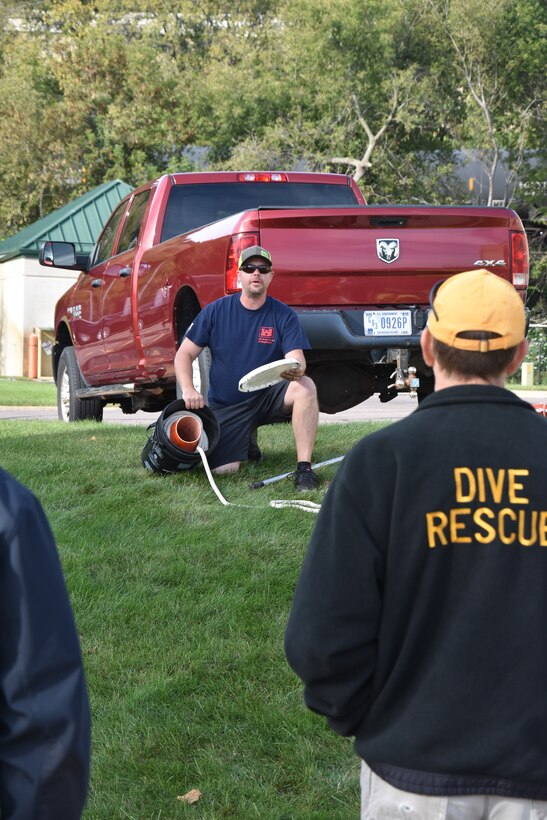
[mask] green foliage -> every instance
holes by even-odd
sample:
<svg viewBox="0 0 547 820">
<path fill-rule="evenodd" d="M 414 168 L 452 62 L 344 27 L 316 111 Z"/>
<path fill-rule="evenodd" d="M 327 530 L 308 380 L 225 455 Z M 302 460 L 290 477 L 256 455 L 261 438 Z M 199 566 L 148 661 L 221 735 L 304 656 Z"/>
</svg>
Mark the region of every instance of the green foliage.
<svg viewBox="0 0 547 820">
<path fill-rule="evenodd" d="M 532 151 L 544 143 L 545 94 L 544 41 L 547 24 L 547 10 L 544 4 L 535 0 L 520 2 L 513 0 L 453 0 L 449 3 L 439 0 L 424 0 L 425 5 L 429 7 L 433 24 L 452 55 L 453 69 L 456 82 L 454 89 L 461 101 L 461 116 L 453 124 L 453 133 L 460 146 L 472 149 L 479 158 L 490 181 L 487 204 L 491 204 L 493 197 L 492 182 L 496 169 L 503 168 L 506 180 L 506 202 L 510 201 L 512 185 L 519 174 L 525 178 L 529 172 L 527 159 Z"/>
<path fill-rule="evenodd" d="M 306 168 L 355 174 L 371 202 L 467 203 L 470 195 L 454 177 L 454 149 L 477 150 L 490 171 L 503 150 L 509 176 L 522 178 L 515 198 L 531 204 L 537 214 L 545 207 L 545 107 L 544 44 L 547 31 L 547 9 L 540 0 L 353 0 L 239 0 L 235 2 L 180 0 L 156 0 L 135 5 L 131 0 L 47 0 L 40 4 L 16 2 L 0 11 L 0 235 L 7 235 L 97 184 L 119 177 L 134 186 L 163 172 L 198 167 L 187 147 L 207 148 L 208 168 Z"/>
<path fill-rule="evenodd" d="M 93 746 L 91 790 L 84 818 L 223 818 L 352 818 L 357 813 L 359 764 L 348 741 L 334 735 L 323 720 L 305 710 L 301 686 L 283 658 L 283 635 L 295 583 L 315 516 L 294 509 L 274 510 L 267 505 L 270 499 L 295 497 L 289 481 L 250 491 L 249 482 L 290 469 L 293 462 L 287 448 L 290 432 L 282 426 L 269 428 L 259 437 L 268 459 L 263 465 L 247 465 L 238 476 L 217 478 L 222 494 L 240 506 L 222 507 L 201 471 L 162 477 L 148 474 L 140 465 L 140 451 L 146 439 L 145 428 L 110 424 L 8 421 L 0 424 L 1 464 L 34 491 L 43 504 L 56 537 L 81 640 L 93 715 Z M 342 453 L 376 425 L 322 425 L 315 454 L 319 461 Z M 335 465 L 320 471 L 323 485 L 312 497 L 319 502 L 336 469 Z M 187 806 L 176 799 L 195 787 L 204 794 L 198 804 Z"/>
<path fill-rule="evenodd" d="M 127 28 L 135 29 L 139 19 L 126 23 L 126 14 L 116 26 L 106 12 L 100 14 L 94 13 L 92 26 L 81 25 L 72 37 L 62 34 L 54 41 L 59 57 L 57 69 L 64 95 L 76 119 L 85 119 L 82 161 L 89 173 L 88 186 L 97 185 L 106 178 L 119 177 L 136 186 L 158 174 L 188 140 L 190 135 L 185 119 L 187 93 L 182 94 L 177 86 L 177 72 L 184 66 L 176 65 L 172 48 L 162 40 L 160 48 L 153 36 L 159 37 L 156 21 L 128 38 Z M 74 46 L 67 50 L 68 41 Z"/>
<path fill-rule="evenodd" d="M 530 282 L 528 290 L 528 297 L 527 302 L 532 311 L 532 317 L 535 322 L 547 322 L 547 256 L 544 250 L 536 250 L 531 256 L 531 265 Z M 532 249 L 537 239 L 533 233 L 530 244 Z"/>
<path fill-rule="evenodd" d="M 8 233 L 25 224 L 33 221 L 66 202 L 78 171 L 78 162 L 65 142 L 67 130 L 67 112 L 63 98 L 54 76 L 42 58 L 40 45 L 34 39 L 16 37 L 12 44 L 4 46 L 2 57 L 3 72 L 0 76 L 0 222 L 2 233 Z"/>
<path fill-rule="evenodd" d="M 534 327 L 530 328 L 528 335 L 530 346 L 528 355 L 526 360 L 534 363 L 536 367 L 536 376 L 539 369 L 544 376 L 547 371 L 547 326 L 542 327 Z"/>
</svg>

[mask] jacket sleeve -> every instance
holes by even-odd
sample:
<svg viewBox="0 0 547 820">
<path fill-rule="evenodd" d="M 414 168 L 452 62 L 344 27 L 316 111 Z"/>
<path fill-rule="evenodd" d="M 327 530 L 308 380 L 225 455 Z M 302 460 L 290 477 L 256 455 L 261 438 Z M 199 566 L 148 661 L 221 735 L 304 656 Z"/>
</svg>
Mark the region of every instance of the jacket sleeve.
<svg viewBox="0 0 547 820">
<path fill-rule="evenodd" d="M 90 734 L 89 706 L 78 638 L 54 540 L 41 506 L 32 494 L 0 470 L 0 813 L 3 820 L 75 820 L 81 816 L 86 798 L 89 772 Z"/>
<path fill-rule="evenodd" d="M 383 559 L 366 520 L 363 501 L 361 477 L 357 474 L 352 478 L 356 457 L 352 452 L 343 462 L 327 493 L 316 523 L 297 585 L 285 637 L 285 651 L 290 665 L 303 682 L 305 702 L 313 711 L 326 716 L 332 729 L 343 736 L 355 735 L 369 708 L 371 685 L 375 667 L 376 645 L 380 618 Z M 354 493 L 358 487 L 359 497 Z"/>
</svg>

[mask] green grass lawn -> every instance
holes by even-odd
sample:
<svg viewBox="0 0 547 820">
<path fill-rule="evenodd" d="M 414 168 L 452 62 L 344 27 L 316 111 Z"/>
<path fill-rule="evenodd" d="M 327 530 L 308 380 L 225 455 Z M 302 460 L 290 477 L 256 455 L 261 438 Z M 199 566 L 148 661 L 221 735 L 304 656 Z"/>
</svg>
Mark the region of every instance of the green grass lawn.
<svg viewBox="0 0 547 820">
<path fill-rule="evenodd" d="M 56 388 L 53 382 L 48 382 L 18 378 L 0 377 L 0 406 L 56 406 L 57 402 Z"/>
<path fill-rule="evenodd" d="M 56 536 L 82 643 L 93 714 L 93 760 L 91 789 L 85 818 L 149 820 L 153 818 L 265 818 L 295 820 L 354 818 L 358 813 L 358 763 L 350 742 L 331 733 L 324 721 L 304 708 L 301 685 L 286 664 L 283 651 L 283 633 L 296 580 L 315 516 L 295 509 L 274 510 L 267 505 L 273 498 L 295 498 L 289 480 L 251 491 L 248 484 L 293 468 L 292 433 L 283 425 L 261 431 L 259 440 L 268 457 L 261 465 L 245 465 L 239 475 L 218 477 L 219 489 L 228 500 L 242 506 L 222 507 L 201 470 L 163 477 L 147 473 L 139 462 L 146 435 L 145 428 L 112 424 L 0 421 L 1 465 L 30 487 L 42 502 Z M 316 462 L 344 454 L 359 438 L 380 424 L 322 425 L 315 454 Z M 338 465 L 321 469 L 322 487 L 308 496 L 319 503 Z M 196 788 L 203 794 L 198 804 L 186 805 L 176 798 Z"/>
</svg>

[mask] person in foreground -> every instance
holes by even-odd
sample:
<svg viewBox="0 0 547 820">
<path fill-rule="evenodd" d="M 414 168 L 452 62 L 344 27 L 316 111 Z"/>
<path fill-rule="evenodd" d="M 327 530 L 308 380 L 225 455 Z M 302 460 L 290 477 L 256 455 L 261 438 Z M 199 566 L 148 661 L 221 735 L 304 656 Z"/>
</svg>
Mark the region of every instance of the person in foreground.
<svg viewBox="0 0 547 820">
<path fill-rule="evenodd" d="M 78 820 L 83 812 L 88 786 L 90 747 L 90 724 L 88 700 L 78 638 L 54 540 L 42 508 L 32 493 L 0 468 L 0 645 L 0 817 L 4 820 Z"/>
<path fill-rule="evenodd" d="M 362 439 L 345 458 L 326 495 L 298 581 L 286 633 L 286 653 L 291 666 L 304 683 L 307 707 L 326 717 L 333 731 L 355 738 L 355 749 L 361 760 L 361 819 L 406 818 L 461 820 L 547 818 L 547 448 L 547 423 L 531 406 L 504 388 L 505 377 L 517 369 L 527 352 L 525 310 L 518 294 L 508 282 L 482 269 L 450 277 L 432 294 L 432 309 L 421 341 L 424 361 L 434 369 L 435 389 L 408 418 Z"/>
<path fill-rule="evenodd" d="M 298 491 L 313 490 L 319 482 L 310 467 L 318 423 L 318 408 L 315 384 L 305 374 L 306 362 L 303 350 L 310 347 L 296 314 L 291 308 L 266 294 L 274 276 L 270 252 L 259 246 L 252 246 L 241 253 L 238 265 L 242 293 L 221 298 L 206 306 L 198 315 L 188 330 L 175 358 L 175 372 L 187 410 L 201 409 L 206 399 L 193 386 L 192 363 L 207 345 L 211 354 L 210 384 L 208 402 L 220 425 L 220 440 L 209 457 L 210 465 L 216 473 L 236 472 L 242 461 L 261 459 L 255 437 L 257 426 L 291 420 L 297 455 L 295 486 Z M 251 370 L 282 358 L 296 359 L 300 367 L 283 372 L 283 382 L 248 394 L 238 390 L 239 380 Z"/>
</svg>

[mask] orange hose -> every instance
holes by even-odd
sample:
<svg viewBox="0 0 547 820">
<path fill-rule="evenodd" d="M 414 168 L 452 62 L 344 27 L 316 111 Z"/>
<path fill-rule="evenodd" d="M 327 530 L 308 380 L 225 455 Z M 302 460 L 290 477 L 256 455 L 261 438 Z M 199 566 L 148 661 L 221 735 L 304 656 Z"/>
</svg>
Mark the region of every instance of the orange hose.
<svg viewBox="0 0 547 820">
<path fill-rule="evenodd" d="M 169 438 L 174 445 L 188 452 L 192 452 L 196 450 L 200 440 L 202 432 L 202 426 L 199 419 L 189 416 L 182 416 L 170 426 L 169 433 Z"/>
</svg>

